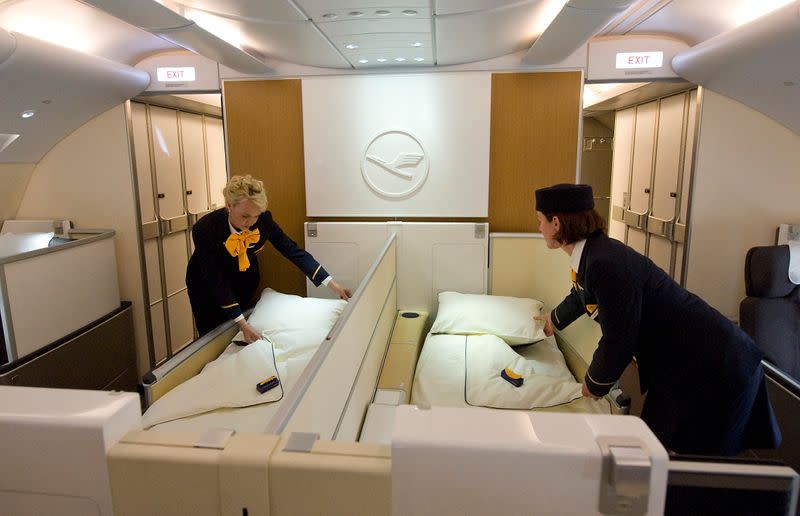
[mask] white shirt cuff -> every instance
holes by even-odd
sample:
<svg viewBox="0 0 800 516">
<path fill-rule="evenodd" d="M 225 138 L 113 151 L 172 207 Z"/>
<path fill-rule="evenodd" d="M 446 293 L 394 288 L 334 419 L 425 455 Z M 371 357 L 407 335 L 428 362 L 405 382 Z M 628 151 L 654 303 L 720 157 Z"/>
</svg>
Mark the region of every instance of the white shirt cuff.
<svg viewBox="0 0 800 516">
<path fill-rule="evenodd" d="M 241 314 L 236 318 L 235 317 L 234 322 L 238 322 L 237 323 L 245 318 L 243 314 Z"/>
<path fill-rule="evenodd" d="M 327 287 L 328 285 L 333 279 L 331 275 L 328 276 L 328 277 L 324 279 L 321 283 L 322 286 L 326 286 Z"/>
</svg>

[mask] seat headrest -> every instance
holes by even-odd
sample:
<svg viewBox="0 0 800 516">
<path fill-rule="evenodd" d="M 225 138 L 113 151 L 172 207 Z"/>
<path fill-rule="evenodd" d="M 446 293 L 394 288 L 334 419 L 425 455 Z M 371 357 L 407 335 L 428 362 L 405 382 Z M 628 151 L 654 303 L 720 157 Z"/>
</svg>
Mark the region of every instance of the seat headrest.
<svg viewBox="0 0 800 516">
<path fill-rule="evenodd" d="M 749 250 L 746 256 L 745 269 L 745 277 L 746 295 L 752 297 L 775 298 L 785 297 L 791 293 L 796 286 L 788 280 L 789 254 L 789 248 L 786 244 L 778 246 L 772 246 L 754 247 Z"/>
</svg>

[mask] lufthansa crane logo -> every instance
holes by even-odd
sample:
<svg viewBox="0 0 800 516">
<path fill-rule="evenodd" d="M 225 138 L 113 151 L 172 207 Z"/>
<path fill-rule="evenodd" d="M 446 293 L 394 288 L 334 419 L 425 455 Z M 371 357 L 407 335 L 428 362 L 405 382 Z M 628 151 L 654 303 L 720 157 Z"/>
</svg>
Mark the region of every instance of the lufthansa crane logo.
<svg viewBox="0 0 800 516">
<path fill-rule="evenodd" d="M 368 143 L 364 151 L 361 162 L 361 169 L 364 180 L 371 189 L 380 196 L 392 198 L 400 198 L 409 196 L 418 190 L 424 182 L 427 176 L 429 167 L 428 158 L 421 141 L 409 132 L 400 130 L 388 130 L 379 133 Z"/>
</svg>

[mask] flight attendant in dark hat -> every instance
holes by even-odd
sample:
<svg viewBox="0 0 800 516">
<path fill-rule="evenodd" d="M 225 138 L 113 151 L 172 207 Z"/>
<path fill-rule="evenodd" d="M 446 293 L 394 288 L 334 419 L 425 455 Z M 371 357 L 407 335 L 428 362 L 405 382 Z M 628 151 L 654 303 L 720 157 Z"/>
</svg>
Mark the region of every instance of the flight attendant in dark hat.
<svg viewBox="0 0 800 516">
<path fill-rule="evenodd" d="M 223 190 L 226 206 L 204 216 L 193 226 L 192 233 L 195 248 L 187 267 L 186 281 L 193 314 L 199 332 L 202 336 L 225 321 L 234 320 L 240 327 L 248 344 L 261 337 L 246 321 L 242 312 L 259 286 L 259 269 L 256 255 L 262 251 L 268 242 L 302 271 L 316 286 L 325 285 L 341 298 L 347 300 L 352 296 L 350 290 L 339 285 L 309 253 L 302 249 L 283 232 L 267 209 L 267 200 L 262 181 L 246 176 L 232 176 Z"/>
<path fill-rule="evenodd" d="M 554 329 L 563 329 L 584 313 L 600 324 L 602 335 L 584 380 L 583 394 L 596 399 L 606 394 L 633 358 L 637 361 L 642 392 L 648 392 L 641 416 L 666 448 L 681 454 L 734 455 L 748 448 L 773 448 L 779 446 L 781 437 L 767 394 L 761 360 L 762 354 L 748 335 L 700 298 L 681 287 L 649 259 L 620 242 L 605 236 L 603 218 L 595 211 L 591 187 L 587 185 L 560 184 L 535 191 L 539 228 L 549 249 L 561 249 L 570 256 L 573 287 L 567 297 L 548 315 L 537 317 L 545 322 L 545 334 L 552 335 Z"/>
</svg>

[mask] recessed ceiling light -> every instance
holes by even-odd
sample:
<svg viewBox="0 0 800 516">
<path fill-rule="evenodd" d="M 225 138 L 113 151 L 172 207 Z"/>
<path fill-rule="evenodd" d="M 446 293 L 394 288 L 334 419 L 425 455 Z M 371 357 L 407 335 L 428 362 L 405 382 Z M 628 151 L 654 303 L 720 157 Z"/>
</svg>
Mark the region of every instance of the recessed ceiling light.
<svg viewBox="0 0 800 516">
<path fill-rule="evenodd" d="M 402 62 L 406 60 L 404 57 L 398 57 L 394 59 L 396 60 L 394 61 L 401 62 Z"/>
<path fill-rule="evenodd" d="M 345 45 L 345 48 L 351 50 L 360 48 L 359 47 L 359 45 L 354 43 L 349 43 Z"/>
<path fill-rule="evenodd" d="M 367 59 L 361 59 L 357 61 L 360 62 L 358 63 L 365 64 L 369 62 Z"/>
<path fill-rule="evenodd" d="M 407 16 L 414 16 L 418 14 L 419 13 L 415 10 L 411 9 L 405 9 L 407 10 L 403 10 L 402 13 L 403 14 Z"/>
<path fill-rule="evenodd" d="M 383 9 L 379 10 L 376 10 L 375 13 L 376 15 L 381 16 L 386 16 L 391 14 L 391 11 Z"/>
<path fill-rule="evenodd" d="M 417 41 L 417 42 L 410 43 L 412 47 L 421 47 L 422 45 L 422 43 Z"/>
<path fill-rule="evenodd" d="M 331 20 L 336 18 L 339 16 L 335 13 L 326 13 L 321 16 L 325 19 Z"/>
<path fill-rule="evenodd" d="M 422 57 L 417 57 L 413 59 L 415 60 L 414 61 L 420 62 L 424 61 L 424 58 Z"/>
<path fill-rule="evenodd" d="M 382 63 L 387 61 L 387 59 L 385 58 L 377 58 L 377 61 Z"/>
<path fill-rule="evenodd" d="M 33 117 L 35 115 L 35 111 L 33 110 L 26 110 L 22 112 L 21 111 L 20 116 L 21 118 L 26 119 Z"/>
<path fill-rule="evenodd" d="M 350 16 L 355 17 L 359 17 L 363 16 L 364 13 L 361 11 L 352 11 L 347 14 Z"/>
</svg>

